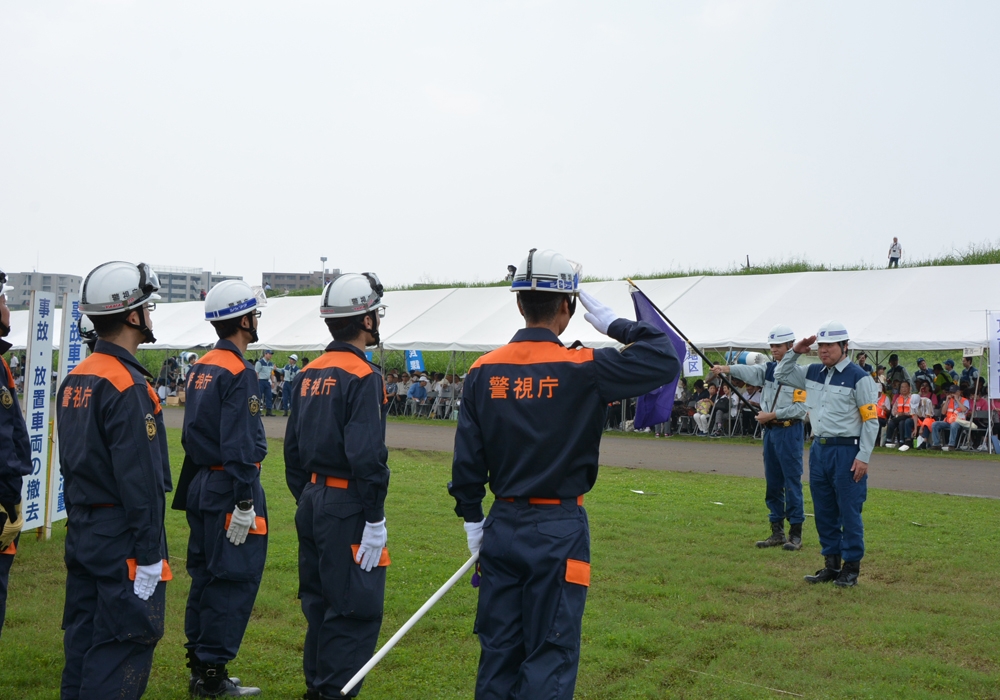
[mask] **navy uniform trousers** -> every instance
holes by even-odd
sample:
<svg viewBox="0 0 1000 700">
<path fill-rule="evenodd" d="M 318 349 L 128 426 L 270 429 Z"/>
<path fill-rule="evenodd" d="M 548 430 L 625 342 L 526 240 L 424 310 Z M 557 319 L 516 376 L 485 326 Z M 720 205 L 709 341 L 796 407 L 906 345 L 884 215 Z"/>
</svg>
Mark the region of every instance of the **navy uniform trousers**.
<svg viewBox="0 0 1000 700">
<path fill-rule="evenodd" d="M 792 525 L 804 522 L 803 496 L 801 479 L 803 471 L 804 426 L 801 422 L 787 427 L 770 427 L 765 430 L 763 445 L 766 487 L 765 501 L 770 513 L 770 523 L 780 523 L 787 519 Z"/>
<path fill-rule="evenodd" d="M 226 520 L 234 509 L 233 480 L 225 471 L 203 468 L 192 478 L 187 495 L 187 517 L 190 533 L 187 555 L 187 570 L 192 579 L 185 616 L 186 647 L 203 663 L 224 665 L 236 657 L 252 612 L 265 563 L 267 550 L 267 535 L 250 531 L 243 545 L 233 545 L 226 536 Z M 268 517 L 263 489 L 258 481 L 254 483 L 252 496 L 257 519 Z"/>
<path fill-rule="evenodd" d="M 586 510 L 574 500 L 563 500 L 562 505 L 532 505 L 523 499 L 509 502 L 497 499 L 484 523 L 484 537 L 480 554 L 481 581 L 475 631 L 479 636 L 482 650 L 475 694 L 476 700 L 525 700 L 536 697 L 570 700 L 573 696 L 579 661 L 582 618 L 586 601 L 587 585 L 567 581 L 567 560 L 573 560 L 577 568 L 584 562 L 589 586 L 590 538 Z"/>
<path fill-rule="evenodd" d="M 12 546 L 3 552 L 0 552 L 0 634 L 2 634 L 3 627 L 5 619 L 6 605 L 9 577 L 9 573 L 16 555 L 8 552 L 15 549 L 19 540 L 19 534 L 15 539 Z"/>
<path fill-rule="evenodd" d="M 374 654 L 382 621 L 386 578 L 386 567 L 378 566 L 366 573 L 354 559 L 352 545 L 360 544 L 365 525 L 362 503 L 354 481 L 350 481 L 347 489 L 307 483 L 300 497 L 295 520 L 299 541 L 299 596 L 308 627 L 304 646 L 303 665 L 307 687 L 329 698 L 340 697 L 340 690 Z M 361 683 L 350 690 L 349 697 L 357 696 L 361 687 Z"/>
<path fill-rule="evenodd" d="M 163 637 L 166 583 L 159 583 L 149 600 L 143 601 L 135 595 L 127 561 L 134 549 L 135 541 L 123 508 L 75 506 L 70 511 L 65 548 L 65 562 L 67 569 L 66 597 L 63 621 L 65 664 L 62 676 L 62 700 L 113 698 L 131 699 L 141 697 L 146 689 L 156 644 Z"/>
<path fill-rule="evenodd" d="M 823 445 L 818 438 L 813 440 L 809 455 L 810 485 L 817 530 L 824 556 L 841 556 L 844 562 L 859 562 L 864 556 L 864 530 L 862 518 L 862 508 L 867 496 L 867 473 L 859 482 L 855 482 L 851 468 L 859 450 L 857 445 Z"/>
</svg>

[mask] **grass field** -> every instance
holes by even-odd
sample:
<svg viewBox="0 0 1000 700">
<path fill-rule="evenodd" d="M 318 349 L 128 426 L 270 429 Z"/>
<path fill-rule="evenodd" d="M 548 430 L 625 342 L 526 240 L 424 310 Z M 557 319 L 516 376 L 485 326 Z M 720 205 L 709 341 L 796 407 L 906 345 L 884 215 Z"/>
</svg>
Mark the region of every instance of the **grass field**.
<svg viewBox="0 0 1000 700">
<path fill-rule="evenodd" d="M 798 553 L 754 549 L 752 543 L 766 534 L 762 481 L 732 477 L 605 468 L 587 502 L 593 541 L 593 576 L 584 623 L 578 698 L 785 698 L 767 687 L 811 698 L 1000 698 L 1000 598 L 996 595 L 998 501 L 872 490 L 865 510 L 868 546 L 860 586 L 852 591 L 805 584 L 801 578 L 821 565 L 812 519 L 807 519 L 804 550 Z M 445 489 L 451 464 L 448 454 L 395 451 L 389 456 L 393 474 L 386 506 L 392 564 L 389 570 L 383 641 L 467 558 L 464 534 Z M 284 484 L 280 441 L 274 441 L 262 471 L 270 509 L 270 547 L 267 568 L 247 636 L 231 671 L 275 698 L 299 697 L 304 689 L 300 668 L 304 621 L 298 606 L 294 504 Z M 50 542 L 23 541 L 11 575 L 7 622 L 0 645 L 0 699 L 57 698 L 62 663 L 60 622 L 63 597 L 62 526 Z M 479 650 L 472 630 L 476 591 L 463 581 L 442 600 L 369 677 L 362 698 L 470 698 Z M 183 567 L 187 529 L 182 513 L 168 511 L 168 531 L 176 579 L 168 585 L 167 632 L 157 649 L 148 698 L 186 698 L 182 616 L 189 580 Z M 178 430 L 169 431 L 175 475 L 182 460 Z"/>
</svg>

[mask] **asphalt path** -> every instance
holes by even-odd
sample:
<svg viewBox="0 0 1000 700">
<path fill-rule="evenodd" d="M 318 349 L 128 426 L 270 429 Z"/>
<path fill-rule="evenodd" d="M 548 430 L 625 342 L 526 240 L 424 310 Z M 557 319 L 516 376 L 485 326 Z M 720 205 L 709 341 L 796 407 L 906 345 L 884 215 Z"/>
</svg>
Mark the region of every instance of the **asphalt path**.
<svg viewBox="0 0 1000 700">
<path fill-rule="evenodd" d="M 600 464 L 628 468 L 707 473 L 763 478 L 762 444 L 737 444 L 708 439 L 702 441 L 628 438 L 605 434 L 601 443 Z M 874 455 L 869 471 L 869 485 L 874 488 L 996 498 L 1000 498 L 1000 460 L 971 460 L 882 453 Z M 453 452 L 455 423 L 430 421 L 426 424 L 388 422 L 386 441 L 390 448 L 428 451 Z M 286 420 L 279 416 L 263 418 L 268 438 L 284 437 Z M 165 412 L 165 422 L 168 427 L 182 427 L 183 409 L 169 408 Z M 803 480 L 808 480 L 808 460 L 804 459 L 806 470 Z"/>
</svg>

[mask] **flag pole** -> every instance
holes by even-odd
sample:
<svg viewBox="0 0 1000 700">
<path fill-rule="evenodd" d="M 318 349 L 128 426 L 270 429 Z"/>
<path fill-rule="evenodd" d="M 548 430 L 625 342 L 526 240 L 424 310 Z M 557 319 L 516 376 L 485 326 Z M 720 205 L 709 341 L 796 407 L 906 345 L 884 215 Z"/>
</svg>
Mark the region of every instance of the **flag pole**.
<svg viewBox="0 0 1000 700">
<path fill-rule="evenodd" d="M 652 306 L 666 323 L 708 364 L 710 369 L 716 364 L 705 355 L 663 312 L 657 305 L 650 300 Z M 739 391 L 729 380 L 725 374 L 720 374 L 719 377 L 730 389 L 733 394 L 746 406 L 752 411 L 755 416 L 759 413 L 760 409 L 753 406 Z M 635 284 L 631 278 L 626 278 L 632 288 L 641 293 L 648 299 L 650 298 Z"/>
</svg>

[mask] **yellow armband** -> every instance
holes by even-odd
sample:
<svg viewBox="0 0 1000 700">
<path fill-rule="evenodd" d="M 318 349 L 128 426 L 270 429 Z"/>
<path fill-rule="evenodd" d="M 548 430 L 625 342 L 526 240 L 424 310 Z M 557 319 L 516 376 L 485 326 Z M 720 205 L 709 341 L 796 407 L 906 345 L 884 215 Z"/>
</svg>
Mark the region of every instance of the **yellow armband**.
<svg viewBox="0 0 1000 700">
<path fill-rule="evenodd" d="M 806 390 L 796 389 L 793 392 L 793 403 L 804 403 L 806 400 Z"/>
<path fill-rule="evenodd" d="M 868 421 L 873 419 L 877 419 L 877 410 L 875 404 L 867 404 L 860 407 L 859 412 L 863 421 Z"/>
</svg>

